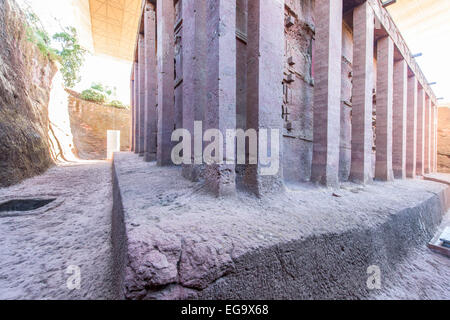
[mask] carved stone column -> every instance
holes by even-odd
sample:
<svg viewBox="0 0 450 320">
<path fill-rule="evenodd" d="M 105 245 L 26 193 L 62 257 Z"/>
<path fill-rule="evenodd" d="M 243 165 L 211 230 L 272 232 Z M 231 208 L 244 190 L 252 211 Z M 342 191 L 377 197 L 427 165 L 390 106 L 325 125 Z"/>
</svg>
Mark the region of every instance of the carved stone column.
<svg viewBox="0 0 450 320">
<path fill-rule="evenodd" d="M 418 92 L 418 86 L 417 77 L 413 76 L 408 79 L 408 86 L 407 109 L 407 136 L 406 159 L 406 169 L 407 177 L 412 178 L 416 178 L 417 150 L 417 114 Z"/>
<path fill-rule="evenodd" d="M 314 136 L 312 170 L 312 180 L 323 184 L 327 186 L 338 186 L 339 182 L 340 111 L 341 105 L 341 70 L 342 48 L 342 14 L 343 0 L 334 1 L 320 0 L 315 2 L 315 22 L 316 28 L 314 68 L 315 73 L 314 78 L 315 82 L 314 93 L 314 123 L 313 128 Z"/>
<path fill-rule="evenodd" d="M 393 77 L 394 55 L 394 47 L 392 39 L 388 36 L 378 40 L 377 45 L 377 95 L 376 118 L 376 168 L 375 175 L 376 179 L 384 181 L 390 181 L 394 180 L 392 164 L 392 125 L 393 117 L 392 113 L 393 103 Z"/>
<path fill-rule="evenodd" d="M 207 10 L 207 62 L 208 73 L 207 78 L 207 97 L 205 117 L 205 130 L 214 129 L 219 130 L 225 140 L 227 129 L 236 129 L 236 1 L 222 0 L 212 0 L 208 1 Z M 227 153 L 225 149 L 225 143 L 223 143 L 222 150 L 215 150 L 218 161 L 214 160 L 213 163 L 207 164 L 205 171 L 205 181 L 210 191 L 217 196 L 223 196 L 235 194 L 235 164 L 232 159 L 227 159 Z M 211 142 L 205 142 L 206 146 Z"/>
<path fill-rule="evenodd" d="M 393 97 L 393 144 L 392 155 L 394 177 L 398 179 L 406 179 L 406 155 L 407 150 L 406 146 L 407 140 L 407 108 L 408 86 L 408 67 L 406 61 L 403 59 L 394 63 L 394 81 L 393 86 L 394 90 Z"/>
<path fill-rule="evenodd" d="M 373 178 L 372 169 L 372 153 L 373 137 L 372 122 L 374 71 L 373 63 L 374 47 L 374 14 L 369 4 L 365 2 L 354 9 L 353 16 L 354 46 L 353 69 L 353 93 L 352 124 L 352 160 L 350 180 L 360 183 L 371 183 Z"/>
<path fill-rule="evenodd" d="M 144 14 L 144 30 L 145 38 L 144 42 L 145 48 L 145 121 L 144 156 L 144 160 L 148 162 L 156 160 L 157 144 L 157 73 L 156 44 L 156 14 L 154 5 L 148 2 Z"/>
<path fill-rule="evenodd" d="M 183 65 L 183 128 L 189 131 L 192 137 L 191 150 L 191 165 L 183 164 L 183 176 L 188 179 L 196 182 L 200 177 L 203 161 L 202 155 L 203 147 L 202 139 L 194 139 L 194 135 L 200 135 L 203 139 L 203 130 L 195 131 L 194 126 L 195 121 L 203 122 L 205 113 L 207 96 L 206 85 L 208 69 L 206 64 L 207 60 L 206 47 L 207 47 L 206 30 L 206 11 L 207 1 L 187 0 L 183 0 L 182 7 L 183 25 L 182 32 L 183 42 L 182 53 L 184 62 Z"/>
<path fill-rule="evenodd" d="M 425 155 L 424 157 L 425 151 L 425 112 L 426 94 L 424 89 L 420 85 L 418 88 L 418 93 L 417 116 L 417 143 L 416 166 L 416 174 L 419 176 L 423 176 L 425 171 Z"/>
<path fill-rule="evenodd" d="M 171 157 L 172 147 L 173 145 L 171 139 L 172 133 L 174 129 L 175 119 L 174 90 L 174 2 L 165 0 L 157 0 L 157 48 L 158 70 L 158 134 L 157 157 L 157 162 L 159 166 L 165 166 L 173 164 Z"/>
</svg>

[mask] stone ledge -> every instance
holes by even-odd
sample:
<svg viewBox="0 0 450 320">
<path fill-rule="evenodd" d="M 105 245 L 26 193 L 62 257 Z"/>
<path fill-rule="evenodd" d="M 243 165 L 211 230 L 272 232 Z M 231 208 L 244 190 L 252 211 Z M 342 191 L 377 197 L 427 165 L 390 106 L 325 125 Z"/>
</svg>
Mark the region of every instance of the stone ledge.
<svg viewBox="0 0 450 320">
<path fill-rule="evenodd" d="M 426 174 L 424 177 L 425 180 L 433 181 L 436 182 L 449 185 L 450 187 L 450 174 L 440 173 L 433 173 L 429 174 Z"/>
<path fill-rule="evenodd" d="M 367 297 L 367 268 L 372 265 L 379 266 L 383 276 L 388 277 L 411 248 L 425 245 L 432 237 L 446 210 L 445 198 L 450 196 L 450 190 L 446 185 L 422 180 L 407 180 L 390 183 L 377 183 L 364 187 L 346 183 L 337 195 L 332 190 L 305 185 L 294 191 L 288 191 L 261 200 L 245 194 L 238 194 L 235 198 L 219 199 L 209 196 L 200 184 L 182 180 L 180 168 L 159 168 L 153 163 L 143 163 L 135 154 L 118 152 L 114 157 L 113 174 L 114 183 L 113 242 L 117 267 L 118 287 L 121 296 L 128 299 L 355 299 Z"/>
</svg>

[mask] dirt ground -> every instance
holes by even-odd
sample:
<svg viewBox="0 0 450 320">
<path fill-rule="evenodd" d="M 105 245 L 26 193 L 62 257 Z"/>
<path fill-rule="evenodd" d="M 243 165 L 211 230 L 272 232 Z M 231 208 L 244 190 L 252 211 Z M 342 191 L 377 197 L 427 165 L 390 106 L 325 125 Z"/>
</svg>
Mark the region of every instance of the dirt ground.
<svg viewBox="0 0 450 320">
<path fill-rule="evenodd" d="M 407 259 L 399 265 L 393 277 L 395 281 L 382 282 L 382 290 L 376 293 L 370 298 L 387 300 L 394 299 L 421 300 L 425 299 L 438 300 L 450 300 L 450 291 L 449 287 L 450 281 L 450 262 L 449 258 L 431 251 L 427 248 L 423 248 L 417 249 L 410 253 Z"/>
<path fill-rule="evenodd" d="M 57 208 L 39 216 L 6 217 L 0 218 L 0 299 L 113 299 L 111 267 L 112 263 L 110 233 L 111 227 L 112 194 L 111 185 L 111 162 L 86 162 L 54 167 L 41 176 L 29 179 L 18 185 L 0 190 L 0 197 L 11 195 L 20 196 L 44 196 L 48 194 L 57 194 L 64 202 Z M 68 266 L 79 266 L 81 274 L 81 289 L 69 290 L 67 284 L 75 272 Z"/>
</svg>

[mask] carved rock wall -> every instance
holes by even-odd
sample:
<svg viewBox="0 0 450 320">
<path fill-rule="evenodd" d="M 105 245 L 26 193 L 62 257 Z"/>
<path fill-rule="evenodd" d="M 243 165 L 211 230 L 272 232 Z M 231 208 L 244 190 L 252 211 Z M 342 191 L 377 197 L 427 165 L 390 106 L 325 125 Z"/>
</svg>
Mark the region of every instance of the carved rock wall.
<svg viewBox="0 0 450 320">
<path fill-rule="evenodd" d="M 0 187 L 8 186 L 19 182 L 24 179 L 43 172 L 53 163 L 50 151 L 48 132 L 49 127 L 48 110 L 49 95 L 53 77 L 58 68 L 40 53 L 35 45 L 27 40 L 24 15 L 13 0 L 1 0 L 0 5 Z"/>
<path fill-rule="evenodd" d="M 121 133 L 121 151 L 129 150 L 130 146 L 130 134 L 131 114 L 130 110 L 117 108 L 85 101 L 78 98 L 77 93 L 70 91 L 69 98 L 69 109 L 71 129 L 73 135 L 75 150 L 79 158 L 87 160 L 92 160 L 105 159 L 107 155 L 106 153 L 107 141 L 107 130 L 119 130 Z"/>
</svg>

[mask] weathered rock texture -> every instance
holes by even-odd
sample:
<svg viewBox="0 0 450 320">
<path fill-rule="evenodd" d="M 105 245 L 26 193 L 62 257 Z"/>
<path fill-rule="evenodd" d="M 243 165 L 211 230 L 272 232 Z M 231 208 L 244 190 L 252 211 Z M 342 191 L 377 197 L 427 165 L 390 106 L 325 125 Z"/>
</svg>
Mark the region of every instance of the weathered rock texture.
<svg viewBox="0 0 450 320">
<path fill-rule="evenodd" d="M 372 265 L 380 266 L 384 281 L 389 279 L 398 264 L 402 262 L 412 248 L 423 246 L 434 234 L 449 206 L 450 187 L 435 182 L 416 180 L 401 180 L 390 183 L 377 182 L 372 185 L 364 187 L 349 183 L 340 188 L 339 197 L 332 196 L 332 191 L 322 188 L 304 188 L 300 191 L 288 191 L 262 199 L 241 194 L 232 199 L 218 199 L 207 194 L 200 184 L 178 179 L 179 167 L 160 168 L 155 165 L 137 161 L 138 156 L 131 153 L 117 153 L 114 157 L 114 171 L 113 244 L 117 271 L 120 276 L 119 295 L 129 299 L 353 299 L 368 297 L 370 293 L 367 287 L 367 268 Z M 153 188 L 147 188 L 150 180 Z"/>
<path fill-rule="evenodd" d="M 313 107 L 314 87 L 312 61 L 313 39 L 315 31 L 312 1 L 301 2 L 289 0 L 285 2 L 285 19 L 294 19 L 295 23 L 285 25 L 285 54 L 286 58 L 285 65 L 283 87 L 284 98 L 283 105 L 283 137 L 282 141 L 283 147 L 283 170 L 285 181 L 289 183 L 309 181 L 311 176 L 311 166 L 313 154 Z"/>
<path fill-rule="evenodd" d="M 55 162 L 65 162 L 75 160 L 73 139 L 71 131 L 68 110 L 67 94 L 64 90 L 62 74 L 58 71 L 59 65 L 40 52 L 36 45 L 28 40 L 25 16 L 13 0 L 0 1 L 0 131 L 0 187 L 15 184 L 26 178 L 42 173 Z"/>
<path fill-rule="evenodd" d="M 25 25 L 25 19 L 22 13 L 14 2 L 9 0 L 1 0 L 0 5 L 0 155 L 0 187 L 11 185 L 31 176 L 42 173 L 53 163 L 51 157 L 48 132 L 49 128 L 48 109 L 49 95 L 53 77 L 58 68 L 47 58 L 43 56 L 36 46 L 27 40 Z"/>
<path fill-rule="evenodd" d="M 22 216 L 0 217 L 0 300 L 15 300 L 59 300 L 114 299 L 112 266 L 110 236 L 111 238 L 111 215 L 112 203 L 104 199 L 111 199 L 111 163 L 104 161 L 82 161 L 53 167 L 43 174 L 26 180 L 19 184 L 6 188 L 0 188 L 0 202 L 8 201 L 19 195 L 24 198 L 57 198 L 53 203 L 39 210 L 30 212 L 26 217 Z M 67 290 L 67 281 L 70 274 L 65 273 L 71 264 L 81 267 L 81 290 Z"/>
<path fill-rule="evenodd" d="M 121 150 L 129 150 L 130 146 L 130 125 L 131 117 L 130 110 L 117 108 L 87 101 L 80 99 L 78 94 L 73 91 L 69 91 L 69 108 L 71 128 L 74 138 L 74 142 L 77 154 L 82 159 L 89 160 L 102 159 L 106 159 L 107 135 L 107 130 L 120 130 L 121 134 Z"/>
<path fill-rule="evenodd" d="M 438 146 L 437 150 L 438 156 L 438 172 L 450 173 L 450 106 L 445 107 L 438 107 Z"/>
</svg>

